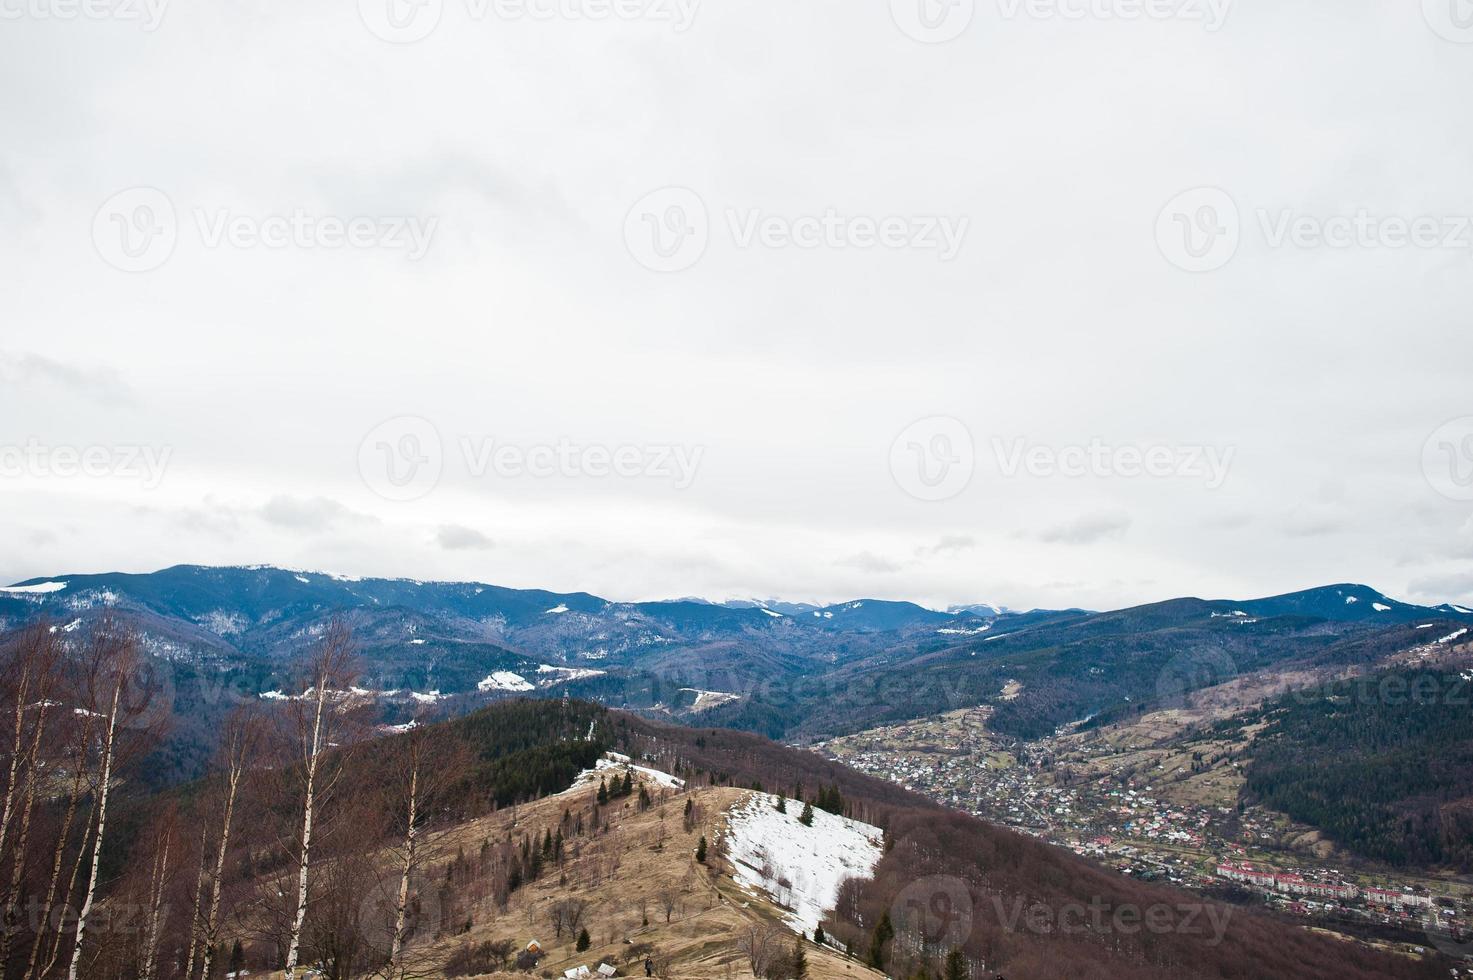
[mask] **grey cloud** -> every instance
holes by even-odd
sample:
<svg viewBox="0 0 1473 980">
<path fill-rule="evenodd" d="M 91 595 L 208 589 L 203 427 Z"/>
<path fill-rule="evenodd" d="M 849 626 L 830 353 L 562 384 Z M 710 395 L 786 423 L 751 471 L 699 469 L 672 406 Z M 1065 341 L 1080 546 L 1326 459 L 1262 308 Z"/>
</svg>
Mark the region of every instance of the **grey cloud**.
<svg viewBox="0 0 1473 980">
<path fill-rule="evenodd" d="M 1073 520 L 1046 528 L 1036 533 L 1034 537 L 1041 542 L 1076 545 L 1090 544 L 1122 534 L 1131 526 L 1131 518 L 1123 514 L 1095 514 L 1082 516 Z"/>
<path fill-rule="evenodd" d="M 302 498 L 280 495 L 270 499 L 261 509 L 261 516 L 268 522 L 277 526 L 296 530 L 323 531 L 345 522 L 375 522 L 373 518 L 355 512 L 338 502 L 325 497 Z"/>
<path fill-rule="evenodd" d="M 943 535 L 934 545 L 918 548 L 916 552 L 918 556 L 933 556 L 970 550 L 978 546 L 975 538 L 965 535 Z"/>
<path fill-rule="evenodd" d="M 117 372 L 109 368 L 84 367 L 64 362 L 30 352 L 0 352 L 0 377 L 6 384 L 23 385 L 35 384 L 52 385 L 103 403 L 122 404 L 134 401 L 133 393 Z"/>
<path fill-rule="evenodd" d="M 494 547 L 494 542 L 484 534 L 472 528 L 461 525 L 450 524 L 441 526 L 436 533 L 436 541 L 440 547 L 449 550 L 486 550 Z"/>
<path fill-rule="evenodd" d="M 898 563 L 866 551 L 838 560 L 835 564 L 860 570 L 864 572 L 878 574 L 888 574 L 900 571 L 902 566 Z"/>
</svg>

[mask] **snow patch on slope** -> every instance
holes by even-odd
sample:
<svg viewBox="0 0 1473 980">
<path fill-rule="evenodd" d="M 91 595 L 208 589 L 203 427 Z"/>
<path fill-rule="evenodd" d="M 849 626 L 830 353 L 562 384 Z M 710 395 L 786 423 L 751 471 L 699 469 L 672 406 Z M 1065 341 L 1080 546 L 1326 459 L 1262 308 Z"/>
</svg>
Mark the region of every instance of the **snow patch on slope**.
<svg viewBox="0 0 1473 980">
<path fill-rule="evenodd" d="M 882 831 L 877 827 L 815 809 L 812 827 L 804 827 L 798 819 L 803 804 L 789 799 L 786 813 L 776 812 L 776 796 L 755 792 L 732 808 L 728 817 L 728 849 L 736 870 L 735 878 L 742 886 L 765 893 L 790 911 L 784 920 L 794 929 L 811 935 L 825 914 L 834 907 L 842 881 L 851 877 L 869 878 L 882 857 Z"/>
<path fill-rule="evenodd" d="M 0 587 L 0 592 L 15 594 L 46 594 L 64 590 L 67 586 L 67 582 L 58 582 L 50 581 L 28 585 L 4 587 Z"/>
<path fill-rule="evenodd" d="M 478 683 L 478 690 L 482 692 L 497 690 L 519 692 L 531 691 L 535 689 L 535 685 L 531 684 L 518 674 L 508 671 L 496 671 Z"/>
</svg>

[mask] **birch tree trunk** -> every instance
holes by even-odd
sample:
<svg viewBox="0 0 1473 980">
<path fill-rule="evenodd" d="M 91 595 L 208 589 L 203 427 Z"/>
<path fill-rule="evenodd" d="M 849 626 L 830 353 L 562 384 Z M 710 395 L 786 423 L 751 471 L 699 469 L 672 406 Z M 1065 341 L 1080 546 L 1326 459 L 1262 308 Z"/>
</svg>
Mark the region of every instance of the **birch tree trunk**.
<svg viewBox="0 0 1473 980">
<path fill-rule="evenodd" d="M 192 980 L 197 954 L 202 943 L 209 941 L 204 938 L 203 915 L 203 907 L 208 865 L 208 825 L 202 821 L 200 837 L 200 861 L 194 896 L 191 908 L 191 932 L 183 980 Z M 208 980 L 208 966 L 202 975 Z"/>
<path fill-rule="evenodd" d="M 18 930 L 16 920 L 27 862 L 30 826 L 35 802 L 38 777 L 38 762 L 49 705 L 44 699 L 38 708 L 34 735 L 22 775 L 26 784 L 20 812 L 20 821 L 3 916 L 3 928 L 0 932 L 0 975 L 7 973 L 15 934 Z"/>
<path fill-rule="evenodd" d="M 89 807 L 81 841 L 68 878 L 66 890 L 60 908 L 69 909 L 80 872 L 95 830 L 94 818 L 96 814 L 96 797 Z M 47 961 L 37 976 L 46 977 L 59 961 L 64 932 L 59 928 L 54 933 Z"/>
<path fill-rule="evenodd" d="M 86 774 L 85 751 L 90 726 L 86 726 L 79 737 L 79 747 L 66 811 L 58 831 L 46 896 L 41 909 L 50 911 L 53 907 L 64 861 L 66 846 L 79 804 Z M 40 954 L 50 917 L 48 912 L 47 918 L 41 922 L 32 945 L 25 975 L 26 980 L 36 980 Z M 86 838 L 85 832 L 81 846 L 85 850 Z"/>
<path fill-rule="evenodd" d="M 68 980 L 76 980 L 83 952 L 86 927 L 94 902 L 99 871 L 100 855 L 105 839 L 107 807 L 119 704 L 123 679 L 119 676 L 114 678 L 111 707 L 108 716 L 101 770 L 101 780 L 98 798 L 96 834 L 94 840 L 90 872 L 84 900 L 78 918 L 75 934 L 75 943 L 68 972 Z"/>
<path fill-rule="evenodd" d="M 417 827 L 419 764 L 418 749 L 416 745 L 413 759 L 408 798 L 407 815 L 408 820 L 405 838 L 405 854 L 397 899 L 396 912 L 387 976 L 388 980 L 394 980 L 402 976 L 401 961 L 411 877 L 414 869 Z"/>
<path fill-rule="evenodd" d="M 165 831 L 160 855 L 156 856 L 151 884 L 149 925 L 146 935 L 146 944 L 144 962 L 140 980 L 154 980 L 154 974 L 160 937 L 160 924 L 165 886 L 168 870 L 169 851 L 172 839 L 172 827 L 168 827 Z"/>
<path fill-rule="evenodd" d="M 216 861 L 211 877 L 210 901 L 205 928 L 205 943 L 203 954 L 202 979 L 208 980 L 213 952 L 216 941 L 216 931 L 221 898 L 224 870 L 227 854 L 236 797 L 244 766 L 243 762 L 238 765 L 233 763 L 228 783 L 227 797 L 224 809 L 223 822 Z"/>
<path fill-rule="evenodd" d="M 314 811 L 314 788 L 321 748 L 322 721 L 327 697 L 325 672 L 320 672 L 317 679 L 315 711 L 306 762 L 307 767 L 305 787 L 296 905 L 290 929 L 288 952 L 285 968 L 285 980 L 294 980 L 299 953 L 300 939 L 307 907 L 309 863 Z"/>
<path fill-rule="evenodd" d="M 14 716 L 14 729 L 7 784 L 3 808 L 0 814 L 0 855 L 2 857 L 8 840 L 9 829 L 17 787 L 17 781 L 23 741 L 25 704 L 29 694 L 30 663 L 28 659 L 23 665 L 15 694 L 16 700 Z"/>
</svg>

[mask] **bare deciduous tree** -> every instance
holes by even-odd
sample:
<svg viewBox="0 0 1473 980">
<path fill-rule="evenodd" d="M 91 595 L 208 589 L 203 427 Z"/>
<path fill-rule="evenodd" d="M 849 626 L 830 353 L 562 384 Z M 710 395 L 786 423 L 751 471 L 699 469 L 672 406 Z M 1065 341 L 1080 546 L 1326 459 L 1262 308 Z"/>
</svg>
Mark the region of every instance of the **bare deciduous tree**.
<svg viewBox="0 0 1473 980">
<path fill-rule="evenodd" d="M 656 894 L 656 899 L 664 914 L 667 925 L 680 904 L 679 893 L 675 888 L 666 886 L 660 889 Z"/>
<path fill-rule="evenodd" d="M 136 635 L 110 619 L 105 619 L 94 629 L 86 656 L 82 704 L 77 710 L 88 712 L 98 719 L 97 742 L 98 758 L 91 768 L 97 775 L 92 789 L 95 796 L 95 829 L 92 840 L 90 870 L 76 924 L 68 980 L 77 980 L 84 952 L 87 928 L 95 903 L 102 851 L 105 845 L 109 796 L 120 754 L 119 741 L 122 727 L 140 724 L 154 692 L 140 689 L 137 681 L 140 659 Z M 134 748 L 143 743 L 141 739 L 135 741 Z"/>
<path fill-rule="evenodd" d="M 571 935 L 576 933 L 582 924 L 588 904 L 584 899 L 570 899 L 558 900 L 550 906 L 547 912 L 548 917 L 555 934 L 555 938 L 560 939 L 565 931 Z"/>
<path fill-rule="evenodd" d="M 289 703 L 287 717 L 295 766 L 301 785 L 301 820 L 295 842 L 297 857 L 295 900 L 288 917 L 285 973 L 287 980 L 295 977 L 307 907 L 314 825 L 320 807 L 331 797 L 343 772 L 341 754 L 335 764 L 324 765 L 324 759 L 345 735 L 351 702 L 348 693 L 354 674 L 354 647 L 350 629 L 342 621 L 332 621 L 308 662 L 308 686 L 303 694 Z"/>
<path fill-rule="evenodd" d="M 3 815 L 0 819 L 0 857 L 11 851 L 12 873 L 5 892 L 2 930 L 0 934 L 0 973 L 9 967 L 13 939 L 19 930 L 18 918 L 23 881 L 28 864 L 32 818 L 35 811 L 38 785 L 46 775 L 46 761 L 43 751 L 59 679 L 60 644 L 48 623 L 43 620 L 21 633 L 15 658 L 7 664 L 7 693 L 16 698 L 15 729 Z M 29 729 L 28 747 L 22 752 L 22 735 Z M 17 802 L 19 807 L 18 827 L 11 822 Z"/>
<path fill-rule="evenodd" d="M 250 705 L 243 705 L 232 712 L 226 724 L 218 755 L 221 783 L 218 790 L 218 806 L 219 834 L 211 865 L 206 865 L 206 854 L 202 849 L 201 868 L 208 883 L 208 902 L 202 912 L 199 928 L 202 951 L 202 977 L 206 980 L 210 977 L 213 953 L 219 942 L 219 925 L 225 868 L 241 787 L 249 767 L 255 758 L 263 736 L 261 719 Z M 203 822 L 205 827 L 202 843 L 206 840 L 210 822 Z M 189 963 L 192 969 L 194 945 L 192 941 Z"/>
<path fill-rule="evenodd" d="M 776 959 L 783 951 L 781 940 L 781 931 L 770 925 L 751 925 L 738 939 L 738 948 L 746 957 L 754 977 L 767 978 Z"/>
</svg>

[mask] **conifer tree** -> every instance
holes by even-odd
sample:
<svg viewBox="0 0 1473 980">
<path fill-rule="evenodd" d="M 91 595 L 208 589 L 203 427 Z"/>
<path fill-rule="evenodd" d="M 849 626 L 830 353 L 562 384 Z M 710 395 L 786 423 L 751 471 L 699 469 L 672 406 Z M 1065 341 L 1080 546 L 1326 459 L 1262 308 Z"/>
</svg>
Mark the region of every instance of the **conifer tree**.
<svg viewBox="0 0 1473 980">
<path fill-rule="evenodd" d="M 791 980 L 808 980 L 808 967 L 802 937 L 795 942 L 791 962 Z"/>
<path fill-rule="evenodd" d="M 707 855 L 707 842 L 705 837 L 701 835 L 695 853 L 695 858 L 698 863 L 705 863 Z"/>
<path fill-rule="evenodd" d="M 945 963 L 943 978 L 947 980 L 969 980 L 969 970 L 965 956 L 960 948 L 952 948 L 948 954 Z"/>
<path fill-rule="evenodd" d="M 885 945 L 893 938 L 894 930 L 888 911 L 882 915 L 874 930 L 865 962 L 874 969 L 884 973 L 886 957 Z"/>
<path fill-rule="evenodd" d="M 805 826 L 811 826 L 814 818 L 813 808 L 811 804 L 806 802 L 799 818 L 799 822 Z"/>
</svg>

